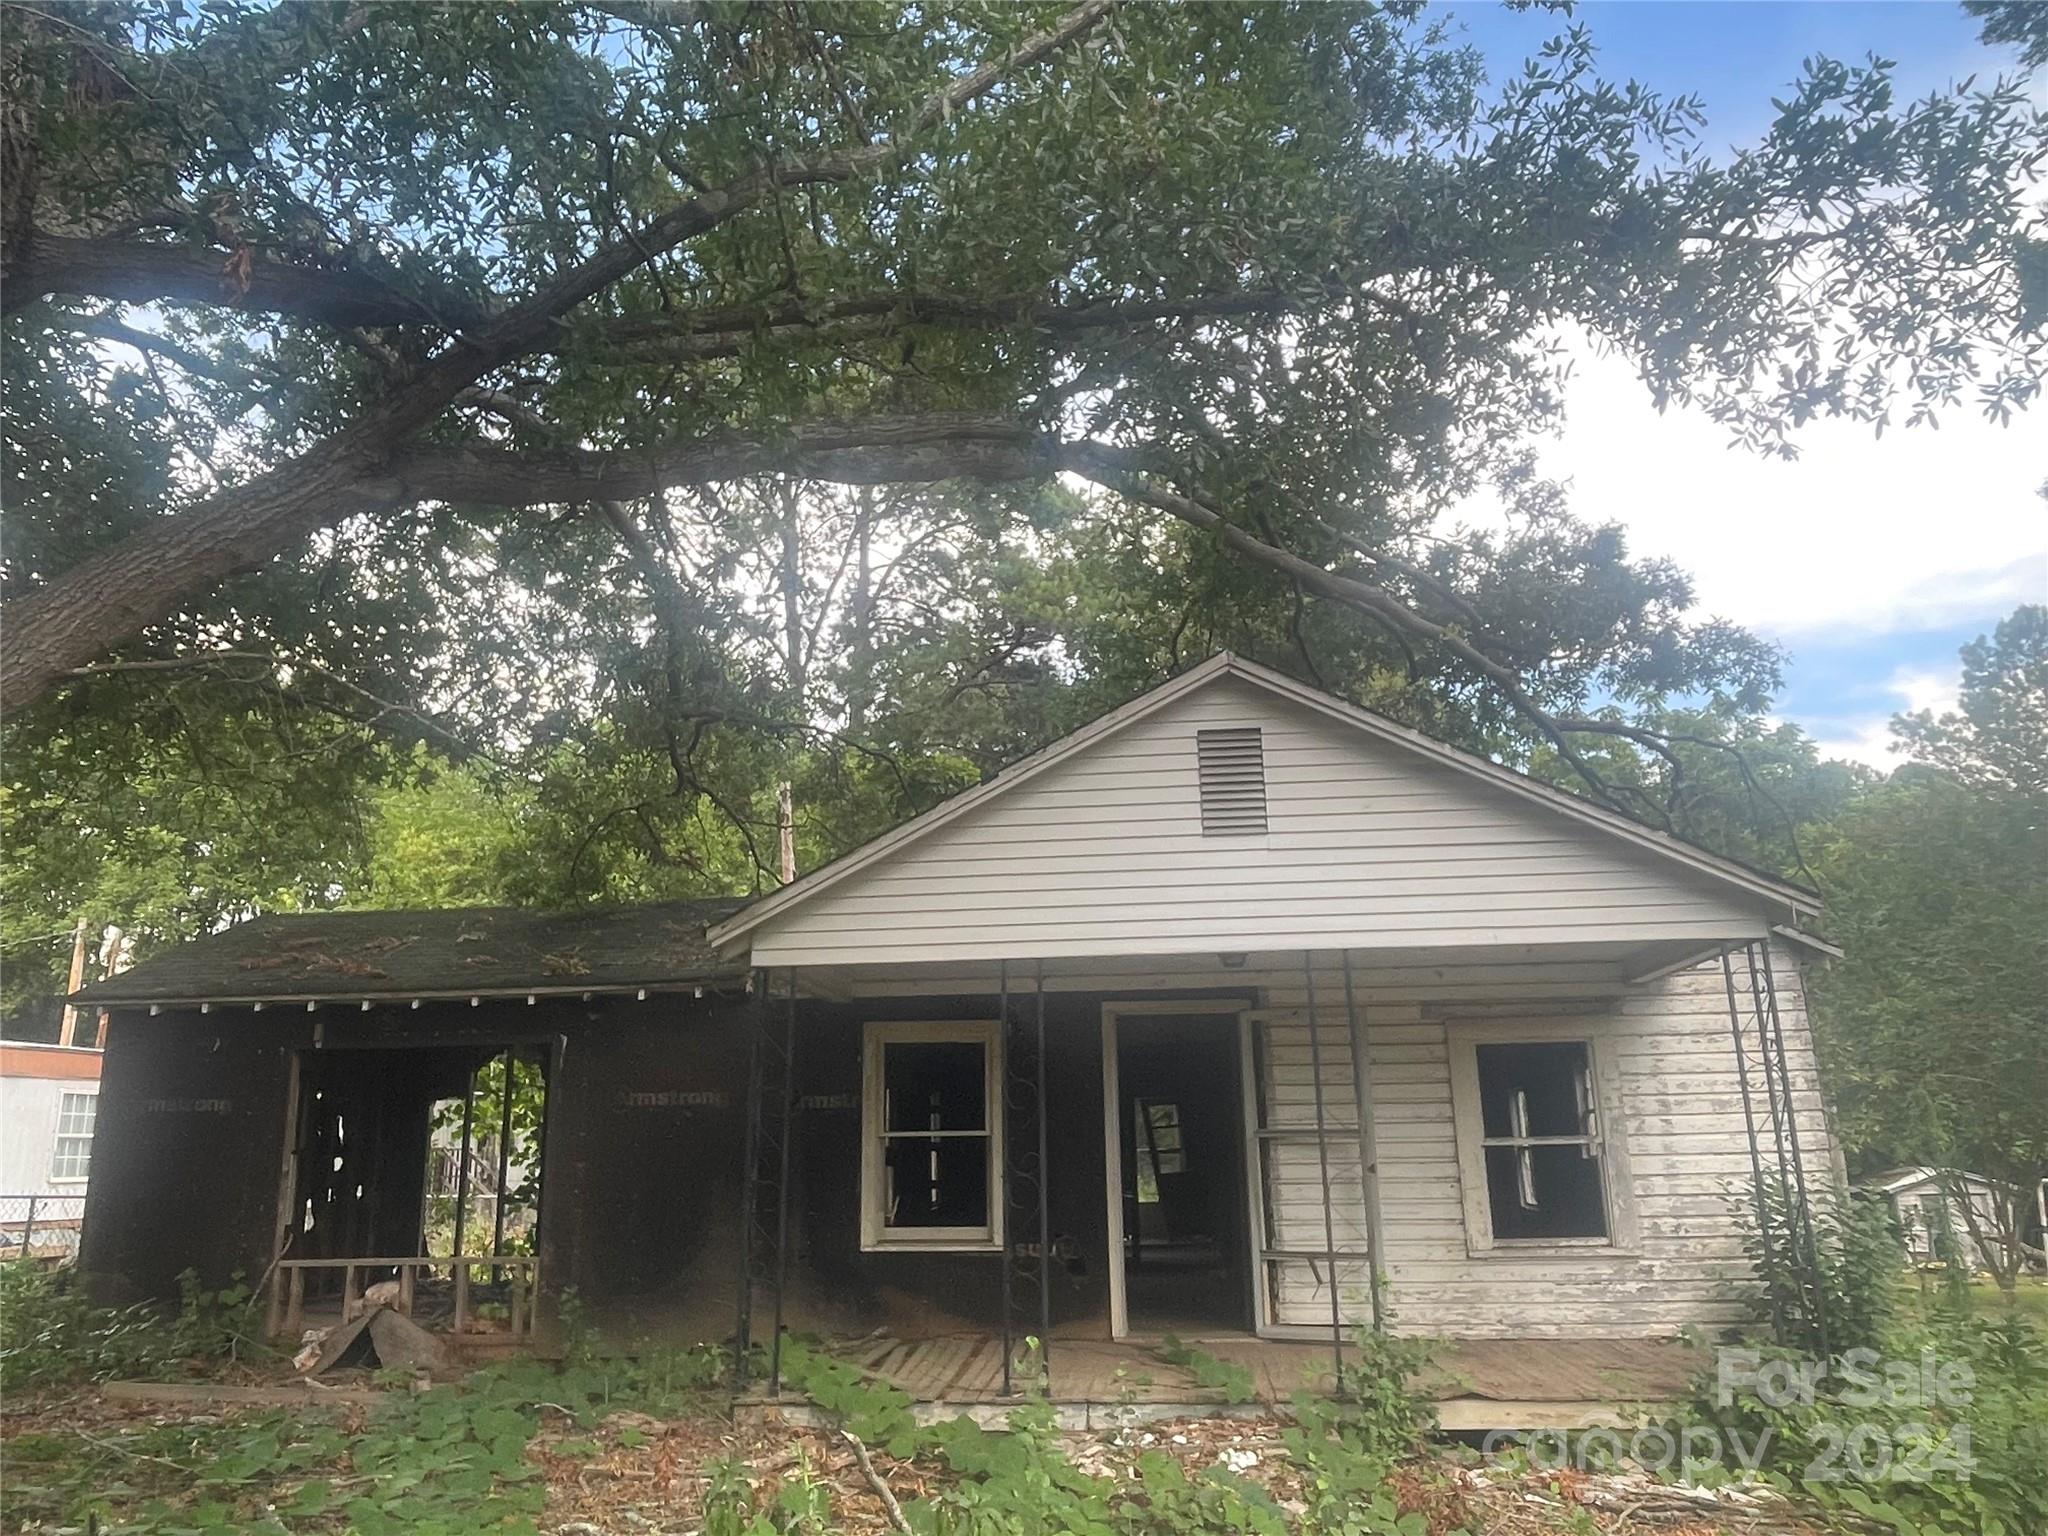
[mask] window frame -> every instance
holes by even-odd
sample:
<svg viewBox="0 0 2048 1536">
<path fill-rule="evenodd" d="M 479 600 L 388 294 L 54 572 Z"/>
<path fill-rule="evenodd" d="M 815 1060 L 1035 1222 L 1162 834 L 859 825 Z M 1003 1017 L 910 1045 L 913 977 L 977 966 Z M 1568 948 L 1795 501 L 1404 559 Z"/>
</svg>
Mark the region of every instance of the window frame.
<svg viewBox="0 0 2048 1536">
<path fill-rule="evenodd" d="M 52 1184 L 85 1184 L 89 1182 L 92 1147 L 97 1128 L 97 1089 L 64 1088 L 58 1094 L 52 1134 L 48 1182 Z M 67 1133 L 64 1129 L 65 1101 L 73 1098 L 87 1100 L 91 1106 L 92 1128 L 83 1134 Z M 61 1174 L 57 1171 L 63 1154 L 65 1142 L 79 1142 L 85 1143 L 85 1173 Z"/>
<path fill-rule="evenodd" d="M 999 1049 L 1000 1029 L 996 1020 L 943 1020 L 939 1021 L 870 1021 L 864 1025 L 861 1118 L 860 1198 L 860 1240 L 862 1252 L 958 1252 L 1001 1253 L 1004 1249 L 1004 1151 L 1002 1074 Z M 982 1045 L 984 1057 L 989 1221 L 985 1227 L 889 1228 L 885 1223 L 884 1201 L 887 1183 L 884 1148 L 886 1138 L 884 1053 L 891 1043 L 970 1043 Z"/>
<path fill-rule="evenodd" d="M 1501 1258 L 1629 1256 L 1639 1252 L 1632 1175 L 1626 1142 L 1616 1045 L 1611 1028 L 1597 1020 L 1561 1020 L 1520 1023 L 1447 1023 L 1453 1117 L 1468 1256 Z M 1484 1125 L 1476 1048 L 1483 1044 L 1582 1045 L 1586 1051 L 1595 1094 L 1596 1124 L 1607 1232 L 1605 1237 L 1551 1237 L 1505 1238 L 1494 1235 L 1486 1167 Z"/>
</svg>

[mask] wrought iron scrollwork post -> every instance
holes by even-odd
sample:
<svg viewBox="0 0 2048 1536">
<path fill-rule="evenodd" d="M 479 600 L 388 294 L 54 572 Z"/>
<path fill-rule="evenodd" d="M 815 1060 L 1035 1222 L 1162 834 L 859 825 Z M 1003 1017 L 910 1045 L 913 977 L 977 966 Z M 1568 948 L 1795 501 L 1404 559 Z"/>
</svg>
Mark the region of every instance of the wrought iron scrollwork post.
<svg viewBox="0 0 2048 1536">
<path fill-rule="evenodd" d="M 1014 1028 L 1007 963 L 1000 976 L 999 1034 L 1004 1116 L 1004 1247 L 1002 1285 L 1002 1383 L 1005 1396 L 1015 1393 L 1015 1347 L 1020 1334 L 1035 1336 L 1034 1371 L 1039 1387 L 1049 1386 L 1052 1262 L 1049 1205 L 1044 973 L 1042 961 L 1034 969 L 1035 1013 L 1031 1029 Z"/>
</svg>

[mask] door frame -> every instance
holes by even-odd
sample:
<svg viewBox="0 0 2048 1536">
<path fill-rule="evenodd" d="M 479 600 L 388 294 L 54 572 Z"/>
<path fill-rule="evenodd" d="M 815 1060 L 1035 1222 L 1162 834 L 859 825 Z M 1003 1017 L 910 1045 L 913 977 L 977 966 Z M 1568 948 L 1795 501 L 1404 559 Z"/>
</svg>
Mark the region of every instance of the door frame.
<svg viewBox="0 0 2048 1536">
<path fill-rule="evenodd" d="M 1118 1020 L 1123 1016 L 1196 1015 L 1235 1016 L 1234 1034 L 1240 1073 L 1240 1096 L 1248 1101 L 1252 1089 L 1242 1064 L 1249 1060 L 1250 1038 L 1245 1015 L 1260 1006 L 1250 998 L 1212 998 L 1105 1001 L 1101 1006 L 1107 1247 L 1111 1338 L 1118 1341 L 1130 1337 L 1124 1258 L 1123 1180 L 1121 1151 L 1123 1118 L 1118 1057 Z M 1247 1164 L 1245 1172 L 1249 1223 L 1245 1235 L 1248 1263 L 1257 1253 L 1257 1230 L 1262 1218 L 1258 1196 L 1256 1164 Z M 1253 1332 L 1257 1331 L 1264 1312 L 1263 1292 L 1254 1273 Z"/>
</svg>

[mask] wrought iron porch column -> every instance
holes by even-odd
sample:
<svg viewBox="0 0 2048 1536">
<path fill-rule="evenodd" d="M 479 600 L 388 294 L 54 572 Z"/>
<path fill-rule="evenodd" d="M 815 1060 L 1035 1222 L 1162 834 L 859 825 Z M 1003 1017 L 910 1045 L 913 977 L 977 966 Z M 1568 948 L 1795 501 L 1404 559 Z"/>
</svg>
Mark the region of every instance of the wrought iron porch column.
<svg viewBox="0 0 2048 1536">
<path fill-rule="evenodd" d="M 471 1067 L 466 1075 L 458 1152 L 459 1157 L 456 1204 L 453 1226 L 452 1253 L 459 1257 L 464 1250 L 466 1220 L 470 1186 L 470 1165 L 474 1112 L 476 1068 Z"/>
<path fill-rule="evenodd" d="M 1767 1030 L 1768 1061 L 1773 1056 L 1785 1106 L 1785 1124 L 1797 1201 L 1795 1234 L 1803 1228 L 1807 1255 L 1807 1274 L 1813 1289 L 1813 1319 L 1822 1360 L 1831 1358 L 1827 1296 L 1818 1253 L 1818 1244 L 1805 1172 L 1799 1132 L 1797 1107 L 1791 1083 L 1768 938 L 1751 947 L 1752 984 L 1756 979 L 1756 955 L 1762 953 L 1762 990 L 1768 1018 L 1759 1020 Z"/>
<path fill-rule="evenodd" d="M 796 1070 L 797 979 L 794 967 L 789 970 L 782 1059 L 784 1067 L 782 1118 L 779 1149 L 775 1257 L 773 1327 L 770 1350 L 769 1391 L 771 1398 L 779 1395 L 782 1334 L 788 1255 L 788 1231 L 793 1135 L 797 1103 Z"/>
<path fill-rule="evenodd" d="M 493 1222 L 492 1254 L 495 1258 L 504 1252 L 506 1189 L 509 1173 L 512 1126 L 512 1103 L 514 1087 L 514 1046 L 508 1045 L 504 1052 L 502 1070 L 502 1098 L 496 1175 L 497 1185 Z M 494 1284 L 498 1279 L 498 1270 L 494 1265 L 492 1273 Z"/>
<path fill-rule="evenodd" d="M 1013 1394 L 1012 1331 L 1013 1285 L 1012 1259 L 1015 1243 L 1007 1222 L 1013 1197 L 1011 1181 L 1012 1158 L 1007 1150 L 1007 1135 L 1000 1159 L 999 1180 L 999 1210 L 993 1214 L 1001 1219 L 1004 1236 L 1000 1262 L 1001 1362 L 1001 1393 L 1006 1399 Z M 999 962 L 998 1025 L 998 1057 L 1003 1108 L 1007 1110 L 1011 1054 L 1009 997 L 1007 959 Z"/>
<path fill-rule="evenodd" d="M 1048 1395 L 1051 1391 L 1050 1346 L 1051 1312 L 1051 1256 L 1049 1230 L 1049 1160 L 1044 962 L 1041 958 L 1035 964 L 1036 1017 L 1035 1021 L 1037 1069 L 1036 1100 L 1039 1200 L 1038 1208 L 1040 1304 L 1039 1364 Z"/>
<path fill-rule="evenodd" d="M 1346 1012 L 1348 1021 L 1361 1162 L 1361 1188 L 1367 1237 L 1368 1271 L 1372 1325 L 1375 1333 L 1385 1331 L 1384 1304 L 1380 1279 L 1382 1236 L 1375 1115 L 1373 1103 L 1367 1025 L 1357 1006 L 1351 959 L 1348 948 L 1340 951 Z"/>
<path fill-rule="evenodd" d="M 1329 1281 L 1333 1356 L 1335 1365 L 1334 1392 L 1341 1397 L 1343 1390 L 1343 1326 L 1341 1297 L 1338 1285 L 1337 1252 L 1329 1164 L 1328 1133 L 1317 1000 L 1312 951 L 1304 950 L 1301 955 L 1305 985 L 1316 1136 L 1325 1238 L 1323 1256 Z"/>
<path fill-rule="evenodd" d="M 743 1161 L 736 1307 L 735 1352 L 733 1375 L 736 1394 L 744 1389 L 750 1364 L 752 1286 L 758 1187 L 758 1174 L 765 1044 L 768 972 L 757 967 L 750 975 L 749 1050 L 742 1156 Z"/>
<path fill-rule="evenodd" d="M 1737 993 L 1728 951 L 1724 949 L 1720 956 L 1727 999 L 1732 1044 L 1735 1055 L 1753 1179 L 1753 1197 L 1759 1237 L 1768 1283 L 1767 1288 L 1772 1320 L 1773 1337 L 1782 1342 L 1785 1336 L 1783 1309 L 1775 1280 L 1768 1278 L 1776 1273 L 1775 1242 L 1766 1201 L 1764 1169 Z"/>
</svg>

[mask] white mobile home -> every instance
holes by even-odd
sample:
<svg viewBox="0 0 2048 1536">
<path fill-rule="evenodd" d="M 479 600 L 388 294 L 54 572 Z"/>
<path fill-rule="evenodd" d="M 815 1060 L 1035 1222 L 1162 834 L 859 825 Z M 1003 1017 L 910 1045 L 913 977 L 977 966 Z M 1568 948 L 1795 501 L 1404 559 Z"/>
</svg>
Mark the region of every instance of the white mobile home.
<svg viewBox="0 0 2048 1536">
<path fill-rule="evenodd" d="M 0 1260 L 21 1255 L 23 1242 L 39 1257 L 63 1257 L 75 1249 L 89 1179 L 102 1053 L 95 1049 L 26 1042 L 0 1042 Z"/>
</svg>

